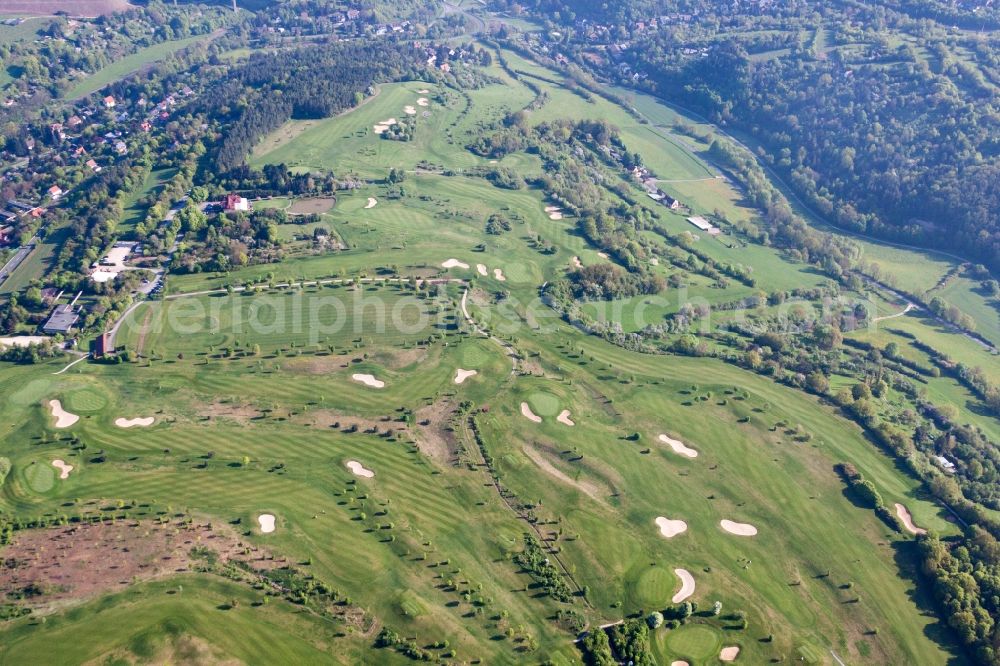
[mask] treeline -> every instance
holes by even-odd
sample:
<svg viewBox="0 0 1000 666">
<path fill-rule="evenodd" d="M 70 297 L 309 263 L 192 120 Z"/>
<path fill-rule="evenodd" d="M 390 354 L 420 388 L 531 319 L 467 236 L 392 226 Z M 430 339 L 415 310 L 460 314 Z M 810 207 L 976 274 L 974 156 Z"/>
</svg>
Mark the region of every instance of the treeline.
<svg viewBox="0 0 1000 666">
<path fill-rule="evenodd" d="M 381 82 L 418 78 L 423 66 L 422 51 L 409 45 L 378 41 L 353 41 L 327 44 L 263 54 L 254 52 L 246 63 L 234 67 L 224 82 L 206 92 L 198 99 L 198 108 L 222 123 L 221 138 L 212 156 L 216 172 L 225 173 L 243 164 L 251 149 L 263 135 L 277 128 L 290 119 L 329 117 L 359 104 L 366 96 L 376 93 L 374 86 Z"/>
</svg>

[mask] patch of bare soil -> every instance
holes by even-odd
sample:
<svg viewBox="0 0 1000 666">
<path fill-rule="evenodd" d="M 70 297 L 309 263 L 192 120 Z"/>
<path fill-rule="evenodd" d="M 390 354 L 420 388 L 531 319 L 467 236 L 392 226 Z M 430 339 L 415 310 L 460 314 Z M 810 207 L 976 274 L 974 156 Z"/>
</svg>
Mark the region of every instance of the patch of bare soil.
<svg viewBox="0 0 1000 666">
<path fill-rule="evenodd" d="M 451 421 L 455 408 L 454 404 L 449 400 L 441 400 L 415 411 L 417 445 L 423 454 L 435 461 L 445 464 L 451 464 L 457 459 L 459 446 L 458 438 L 452 428 Z"/>
<path fill-rule="evenodd" d="M 364 418 L 342 414 L 334 410 L 324 409 L 319 409 L 299 414 L 291 418 L 291 423 L 308 424 L 316 428 L 324 428 L 335 429 L 345 432 L 361 432 L 386 436 L 390 433 L 397 435 L 404 435 L 407 431 L 406 424 L 387 416 L 377 419 Z"/>
<path fill-rule="evenodd" d="M 295 373 L 314 375 L 325 375 L 341 371 L 350 366 L 351 355 L 345 354 L 333 354 L 322 356 L 312 355 L 282 360 L 282 370 Z"/>
<path fill-rule="evenodd" d="M 181 521 L 162 523 L 120 520 L 114 523 L 85 523 L 42 529 L 17 531 L 12 543 L 0 550 L 0 593 L 4 601 L 44 610 L 125 588 L 130 584 L 190 571 L 209 561 L 245 561 L 259 570 L 281 565 L 262 550 L 241 540 L 235 531 L 225 525 L 194 521 L 191 525 Z"/>
<path fill-rule="evenodd" d="M 247 424 L 254 420 L 263 416 L 262 412 L 254 406 L 248 404 L 224 402 L 216 400 L 209 403 L 200 405 L 196 413 L 203 419 L 214 420 L 226 420 L 235 422 L 239 424 Z"/>
</svg>

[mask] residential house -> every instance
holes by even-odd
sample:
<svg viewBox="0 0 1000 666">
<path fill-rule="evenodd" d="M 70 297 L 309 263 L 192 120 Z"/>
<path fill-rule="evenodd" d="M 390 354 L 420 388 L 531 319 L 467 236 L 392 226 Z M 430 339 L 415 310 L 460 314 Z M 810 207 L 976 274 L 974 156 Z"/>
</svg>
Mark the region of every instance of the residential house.
<svg viewBox="0 0 1000 666">
<path fill-rule="evenodd" d="M 237 194 L 228 194 L 223 201 L 223 210 L 226 212 L 245 212 L 251 210 L 250 202 L 246 198 L 242 197 Z"/>
<path fill-rule="evenodd" d="M 109 95 L 103 99 L 103 103 L 105 108 L 110 109 L 115 108 L 116 104 L 116 101 L 114 97 Z"/>
<path fill-rule="evenodd" d="M 49 196 L 53 201 L 57 201 L 63 196 L 64 192 L 59 186 L 55 185 L 49 188 L 47 192 Z"/>
</svg>

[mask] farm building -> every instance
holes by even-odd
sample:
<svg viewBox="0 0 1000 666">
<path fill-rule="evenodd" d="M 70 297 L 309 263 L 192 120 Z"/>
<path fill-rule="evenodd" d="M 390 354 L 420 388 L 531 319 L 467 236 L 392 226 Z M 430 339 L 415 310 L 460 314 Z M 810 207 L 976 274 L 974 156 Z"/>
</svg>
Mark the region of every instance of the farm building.
<svg viewBox="0 0 1000 666">
<path fill-rule="evenodd" d="M 43 326 L 43 330 L 46 334 L 65 333 L 69 332 L 79 319 L 79 314 L 72 305 L 58 305 L 53 311 L 49 319 Z"/>
<path fill-rule="evenodd" d="M 699 229 L 708 233 L 711 235 L 717 235 L 722 232 L 707 220 L 700 216 L 687 217 L 688 222 Z"/>
</svg>

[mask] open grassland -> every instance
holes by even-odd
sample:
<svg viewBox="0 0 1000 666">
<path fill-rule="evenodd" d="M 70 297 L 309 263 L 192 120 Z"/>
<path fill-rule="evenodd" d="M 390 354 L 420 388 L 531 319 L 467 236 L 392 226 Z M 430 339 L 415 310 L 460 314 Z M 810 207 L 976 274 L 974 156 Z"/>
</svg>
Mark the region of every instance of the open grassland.
<svg viewBox="0 0 1000 666">
<path fill-rule="evenodd" d="M 199 35 L 178 40 L 166 41 L 144 48 L 113 63 L 91 74 L 80 80 L 71 88 L 67 92 L 65 96 L 70 99 L 77 99 L 87 96 L 120 79 L 153 63 L 164 59 L 176 52 L 195 43 L 209 39 L 210 35 Z"/>
</svg>

